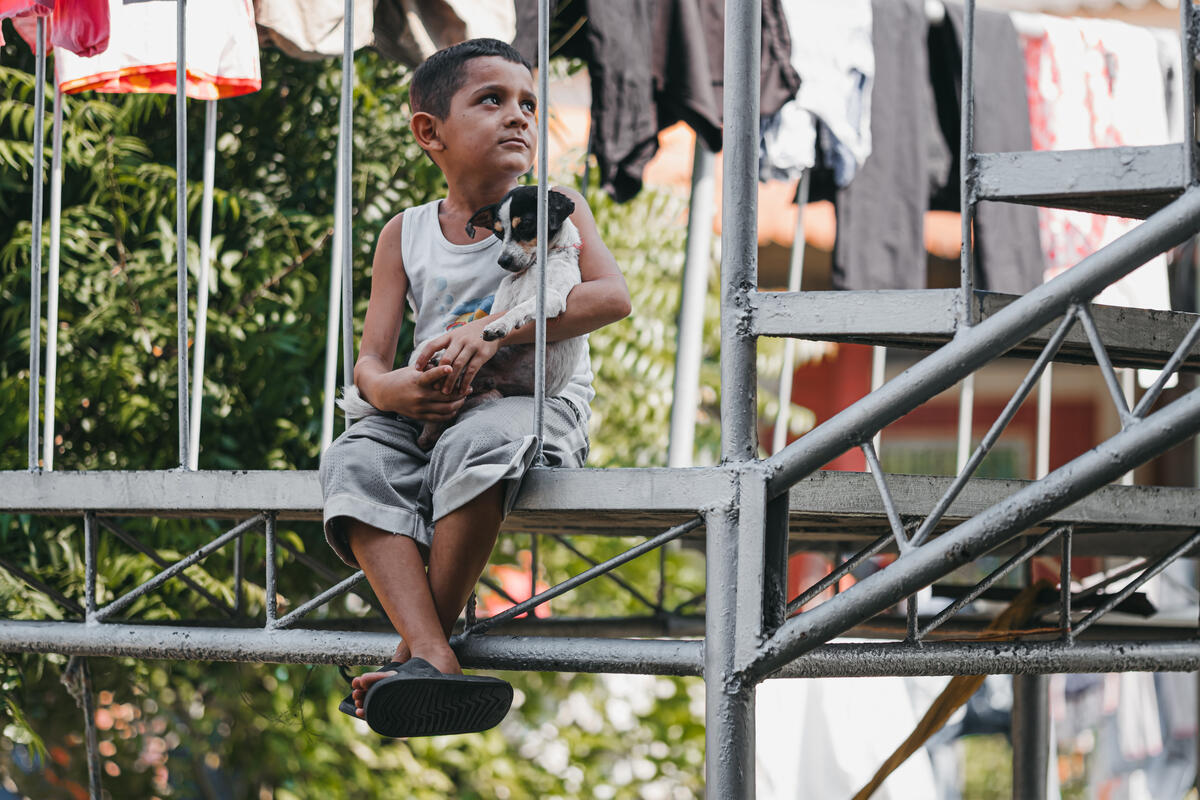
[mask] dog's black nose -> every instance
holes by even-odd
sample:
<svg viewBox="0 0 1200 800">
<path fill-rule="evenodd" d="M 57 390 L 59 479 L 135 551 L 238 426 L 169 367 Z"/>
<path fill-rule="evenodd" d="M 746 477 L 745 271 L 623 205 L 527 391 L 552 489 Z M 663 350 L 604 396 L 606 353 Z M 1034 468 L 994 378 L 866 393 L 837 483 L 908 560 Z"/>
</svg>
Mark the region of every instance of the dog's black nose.
<svg viewBox="0 0 1200 800">
<path fill-rule="evenodd" d="M 498 264 L 501 268 L 508 269 L 513 265 L 513 259 L 510 253 L 504 252 L 498 257 Z"/>
</svg>

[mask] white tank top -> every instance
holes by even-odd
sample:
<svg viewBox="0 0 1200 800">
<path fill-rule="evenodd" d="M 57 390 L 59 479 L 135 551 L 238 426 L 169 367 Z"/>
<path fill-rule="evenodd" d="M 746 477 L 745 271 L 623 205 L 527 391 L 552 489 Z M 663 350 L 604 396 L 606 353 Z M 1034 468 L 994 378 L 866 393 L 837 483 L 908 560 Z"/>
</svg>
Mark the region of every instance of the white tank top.
<svg viewBox="0 0 1200 800">
<path fill-rule="evenodd" d="M 438 218 L 440 199 L 404 211 L 402 229 L 402 259 L 409 286 L 408 298 L 416 316 L 414 342 L 419 343 L 490 313 L 495 292 L 506 273 L 496 263 L 503 243 L 493 235 L 479 242 L 461 245 L 448 241 L 442 232 Z M 594 396 L 589 351 L 585 348 L 570 383 L 561 395 L 572 401 L 584 416 L 590 415 L 590 402 Z"/>
</svg>

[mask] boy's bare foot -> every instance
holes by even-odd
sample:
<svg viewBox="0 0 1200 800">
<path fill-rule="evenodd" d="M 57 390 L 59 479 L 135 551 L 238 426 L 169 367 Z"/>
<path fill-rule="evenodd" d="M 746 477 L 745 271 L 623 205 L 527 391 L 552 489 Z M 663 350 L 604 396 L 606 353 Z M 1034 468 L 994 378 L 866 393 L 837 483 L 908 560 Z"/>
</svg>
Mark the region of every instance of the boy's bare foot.
<svg viewBox="0 0 1200 800">
<path fill-rule="evenodd" d="M 352 694 L 356 708 L 354 713 L 362 719 L 365 715 L 363 706 L 366 695 L 373 684 L 393 674 L 393 672 L 371 672 L 355 677 L 352 682 Z M 447 646 L 443 649 L 425 651 L 415 654 L 428 662 L 444 674 L 461 674 L 462 670 L 452 650 Z M 414 655 L 405 643 L 401 641 L 393 657 L 393 661 L 403 663 Z"/>
</svg>

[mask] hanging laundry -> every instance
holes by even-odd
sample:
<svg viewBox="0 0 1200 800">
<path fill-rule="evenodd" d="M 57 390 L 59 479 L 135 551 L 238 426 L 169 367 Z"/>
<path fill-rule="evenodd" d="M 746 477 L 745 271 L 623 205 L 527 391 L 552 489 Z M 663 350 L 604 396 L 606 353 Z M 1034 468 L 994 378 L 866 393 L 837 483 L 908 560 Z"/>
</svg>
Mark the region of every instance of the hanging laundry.
<svg viewBox="0 0 1200 800">
<path fill-rule="evenodd" d="M 47 16 L 54 10 L 54 0 L 0 0 L 0 20 L 28 16 Z"/>
<path fill-rule="evenodd" d="M 1167 144 L 1168 139 L 1165 86 L 1156 43 L 1149 31 L 1120 23 L 1094 20 L 1069 20 L 1021 14 L 1019 27 L 1025 54 L 1029 111 L 1034 150 L 1054 150 Z M 1041 241 L 1047 263 L 1045 277 L 1047 281 L 1138 225 L 1135 220 L 1056 209 L 1039 209 Z M 1166 258 L 1161 255 L 1106 289 L 1096 299 L 1099 303 L 1148 308 L 1169 308 Z"/>
<path fill-rule="evenodd" d="M 1167 115 L 1167 138 L 1172 142 L 1183 141 L 1183 73 L 1181 62 L 1180 38 L 1177 31 L 1154 28 L 1149 30 L 1156 43 L 1160 69 L 1163 77 L 1165 103 Z"/>
<path fill-rule="evenodd" d="M 516 20 L 513 0 L 377 0 L 374 18 L 374 48 L 383 55 L 414 67 L 438 50 L 468 39 L 492 38 L 511 43 L 515 34 Z"/>
<path fill-rule="evenodd" d="M 719 0 L 666 0 L 657 5 L 653 41 L 654 89 L 658 127 L 660 131 L 680 121 L 687 123 L 714 153 L 721 150 L 724 89 L 724 3 Z M 764 0 L 762 6 L 760 60 L 760 119 L 774 117 L 794 98 L 801 87 L 801 79 L 792 62 L 792 35 L 782 0 Z"/>
<path fill-rule="evenodd" d="M 791 62 L 803 81 L 794 99 L 784 104 L 777 114 L 763 117 L 760 168 L 760 180 L 795 180 L 803 170 L 815 167 L 818 142 L 825 162 L 832 168 L 836 185 L 846 187 L 871 152 L 870 102 L 875 70 L 870 0 L 845 0 L 834 5 L 823 0 L 785 0 L 783 7 L 791 35 Z"/>
<path fill-rule="evenodd" d="M 1016 31 L 1008 14 L 980 9 L 975 16 L 975 63 L 974 70 L 975 102 L 974 151 L 983 153 L 1024 152 L 1033 149 L 1028 114 L 1024 57 Z M 1045 262 L 1038 237 L 1038 211 L 1033 206 L 985 201 L 977 204 L 974 225 L 977 288 L 1021 295 L 1044 282 Z M 937 103 L 939 125 L 952 155 L 950 174 L 932 201 L 934 207 L 957 211 L 960 207 L 959 190 L 960 131 L 962 80 L 963 7 L 955 4 L 947 4 L 944 21 L 931 27 L 929 37 L 932 80 Z"/>
<path fill-rule="evenodd" d="M 630 199 L 641 189 L 641 175 L 645 165 L 657 149 L 658 128 L 655 111 L 651 64 L 653 18 L 651 0 L 634 0 L 619 4 L 597 0 L 586 2 L 575 1 L 564 5 L 555 23 L 575 32 L 565 37 L 555 54 L 583 59 L 587 63 L 592 94 L 590 151 L 596 155 L 602 187 L 621 203 Z M 531 0 L 520 0 L 517 4 L 516 48 L 533 64 L 537 53 L 537 4 Z"/>
<path fill-rule="evenodd" d="M 669 0 L 656 5 L 653 35 L 653 82 L 658 131 L 682 120 L 692 128 L 711 152 L 718 152 L 722 149 L 724 4 L 722 0 Z"/>
<path fill-rule="evenodd" d="M 318 60 L 326 57 L 342 55 L 344 48 L 344 0 L 254 0 L 254 15 L 260 44 L 274 46 L 293 58 L 304 60 Z M 371 45 L 374 37 L 373 30 L 376 0 L 353 0 L 353 46 L 355 50 Z"/>
<path fill-rule="evenodd" d="M 111 28 L 110 44 L 103 53 L 86 59 L 64 50 L 56 59 L 56 78 L 63 92 L 72 93 L 87 90 L 118 93 L 127 92 L 174 93 L 176 86 L 176 3 L 171 0 L 109 0 Z M 213 100 L 257 91 L 261 85 L 258 46 L 250 0 L 207 0 L 203 4 L 192 2 L 187 4 L 187 95 L 193 99 Z"/>
<path fill-rule="evenodd" d="M 630 199 L 641 189 L 643 168 L 658 150 L 657 132 L 681 120 L 690 125 L 713 151 L 721 149 L 724 11 L 721 0 L 633 0 L 620 4 L 595 0 L 561 3 L 561 13 L 556 14 L 554 31 L 562 30 L 561 41 L 552 41 L 552 54 L 581 58 L 587 63 L 592 90 L 592 124 L 590 152 L 596 155 L 603 188 L 621 203 Z M 764 0 L 762 7 L 761 87 L 760 114 L 771 115 L 796 94 L 800 81 L 790 61 L 791 39 L 779 0 Z M 515 47 L 532 61 L 537 51 L 537 4 L 532 0 L 518 0 Z"/>
<path fill-rule="evenodd" d="M 97 55 L 107 49 L 110 37 L 110 16 L 108 0 L 56 0 L 55 10 L 51 16 L 49 41 L 52 46 L 62 48 L 80 56 L 88 57 Z"/>
<path fill-rule="evenodd" d="M 109 37 L 109 17 L 108 0 L 57 0 L 50 15 L 30 14 L 12 17 L 14 28 L 33 51 L 37 51 L 36 21 L 39 17 L 45 20 L 48 54 L 56 47 L 61 47 L 82 56 L 96 55 L 107 48 Z M 0 35 L 0 46 L 4 43 Z"/>
<path fill-rule="evenodd" d="M 870 153 L 850 184 L 836 191 L 837 227 L 832 276 L 835 289 L 920 289 L 926 285 L 926 252 L 924 242 L 924 218 L 932 185 L 940 185 L 949 171 L 950 155 L 937 128 L 926 41 L 927 20 L 922 0 L 872 0 L 872 37 L 876 73 L 870 101 Z"/>
<path fill-rule="evenodd" d="M 46 17 L 53 11 L 53 0 L 0 0 L 0 21 L 12 18 L 14 27 L 17 32 L 36 54 L 36 22 L 29 18 Z M 0 25 L 0 46 L 4 45 L 3 28 Z"/>
</svg>

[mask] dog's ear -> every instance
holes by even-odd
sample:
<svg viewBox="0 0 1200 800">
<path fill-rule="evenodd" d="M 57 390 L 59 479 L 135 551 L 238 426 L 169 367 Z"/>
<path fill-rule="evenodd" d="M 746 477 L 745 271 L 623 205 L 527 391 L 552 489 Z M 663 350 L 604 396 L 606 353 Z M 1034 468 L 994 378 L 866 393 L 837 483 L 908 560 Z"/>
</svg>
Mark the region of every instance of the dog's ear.
<svg viewBox="0 0 1200 800">
<path fill-rule="evenodd" d="M 496 223 L 496 214 L 500 204 L 492 204 L 478 209 L 468 222 L 465 229 L 469 236 L 474 237 L 476 231 L 476 227 L 485 228 L 491 231 Z"/>
<path fill-rule="evenodd" d="M 575 209 L 575 205 L 571 199 L 561 192 L 551 190 L 548 194 L 548 237 L 552 240 L 556 237 L 563 223 Z"/>
</svg>

